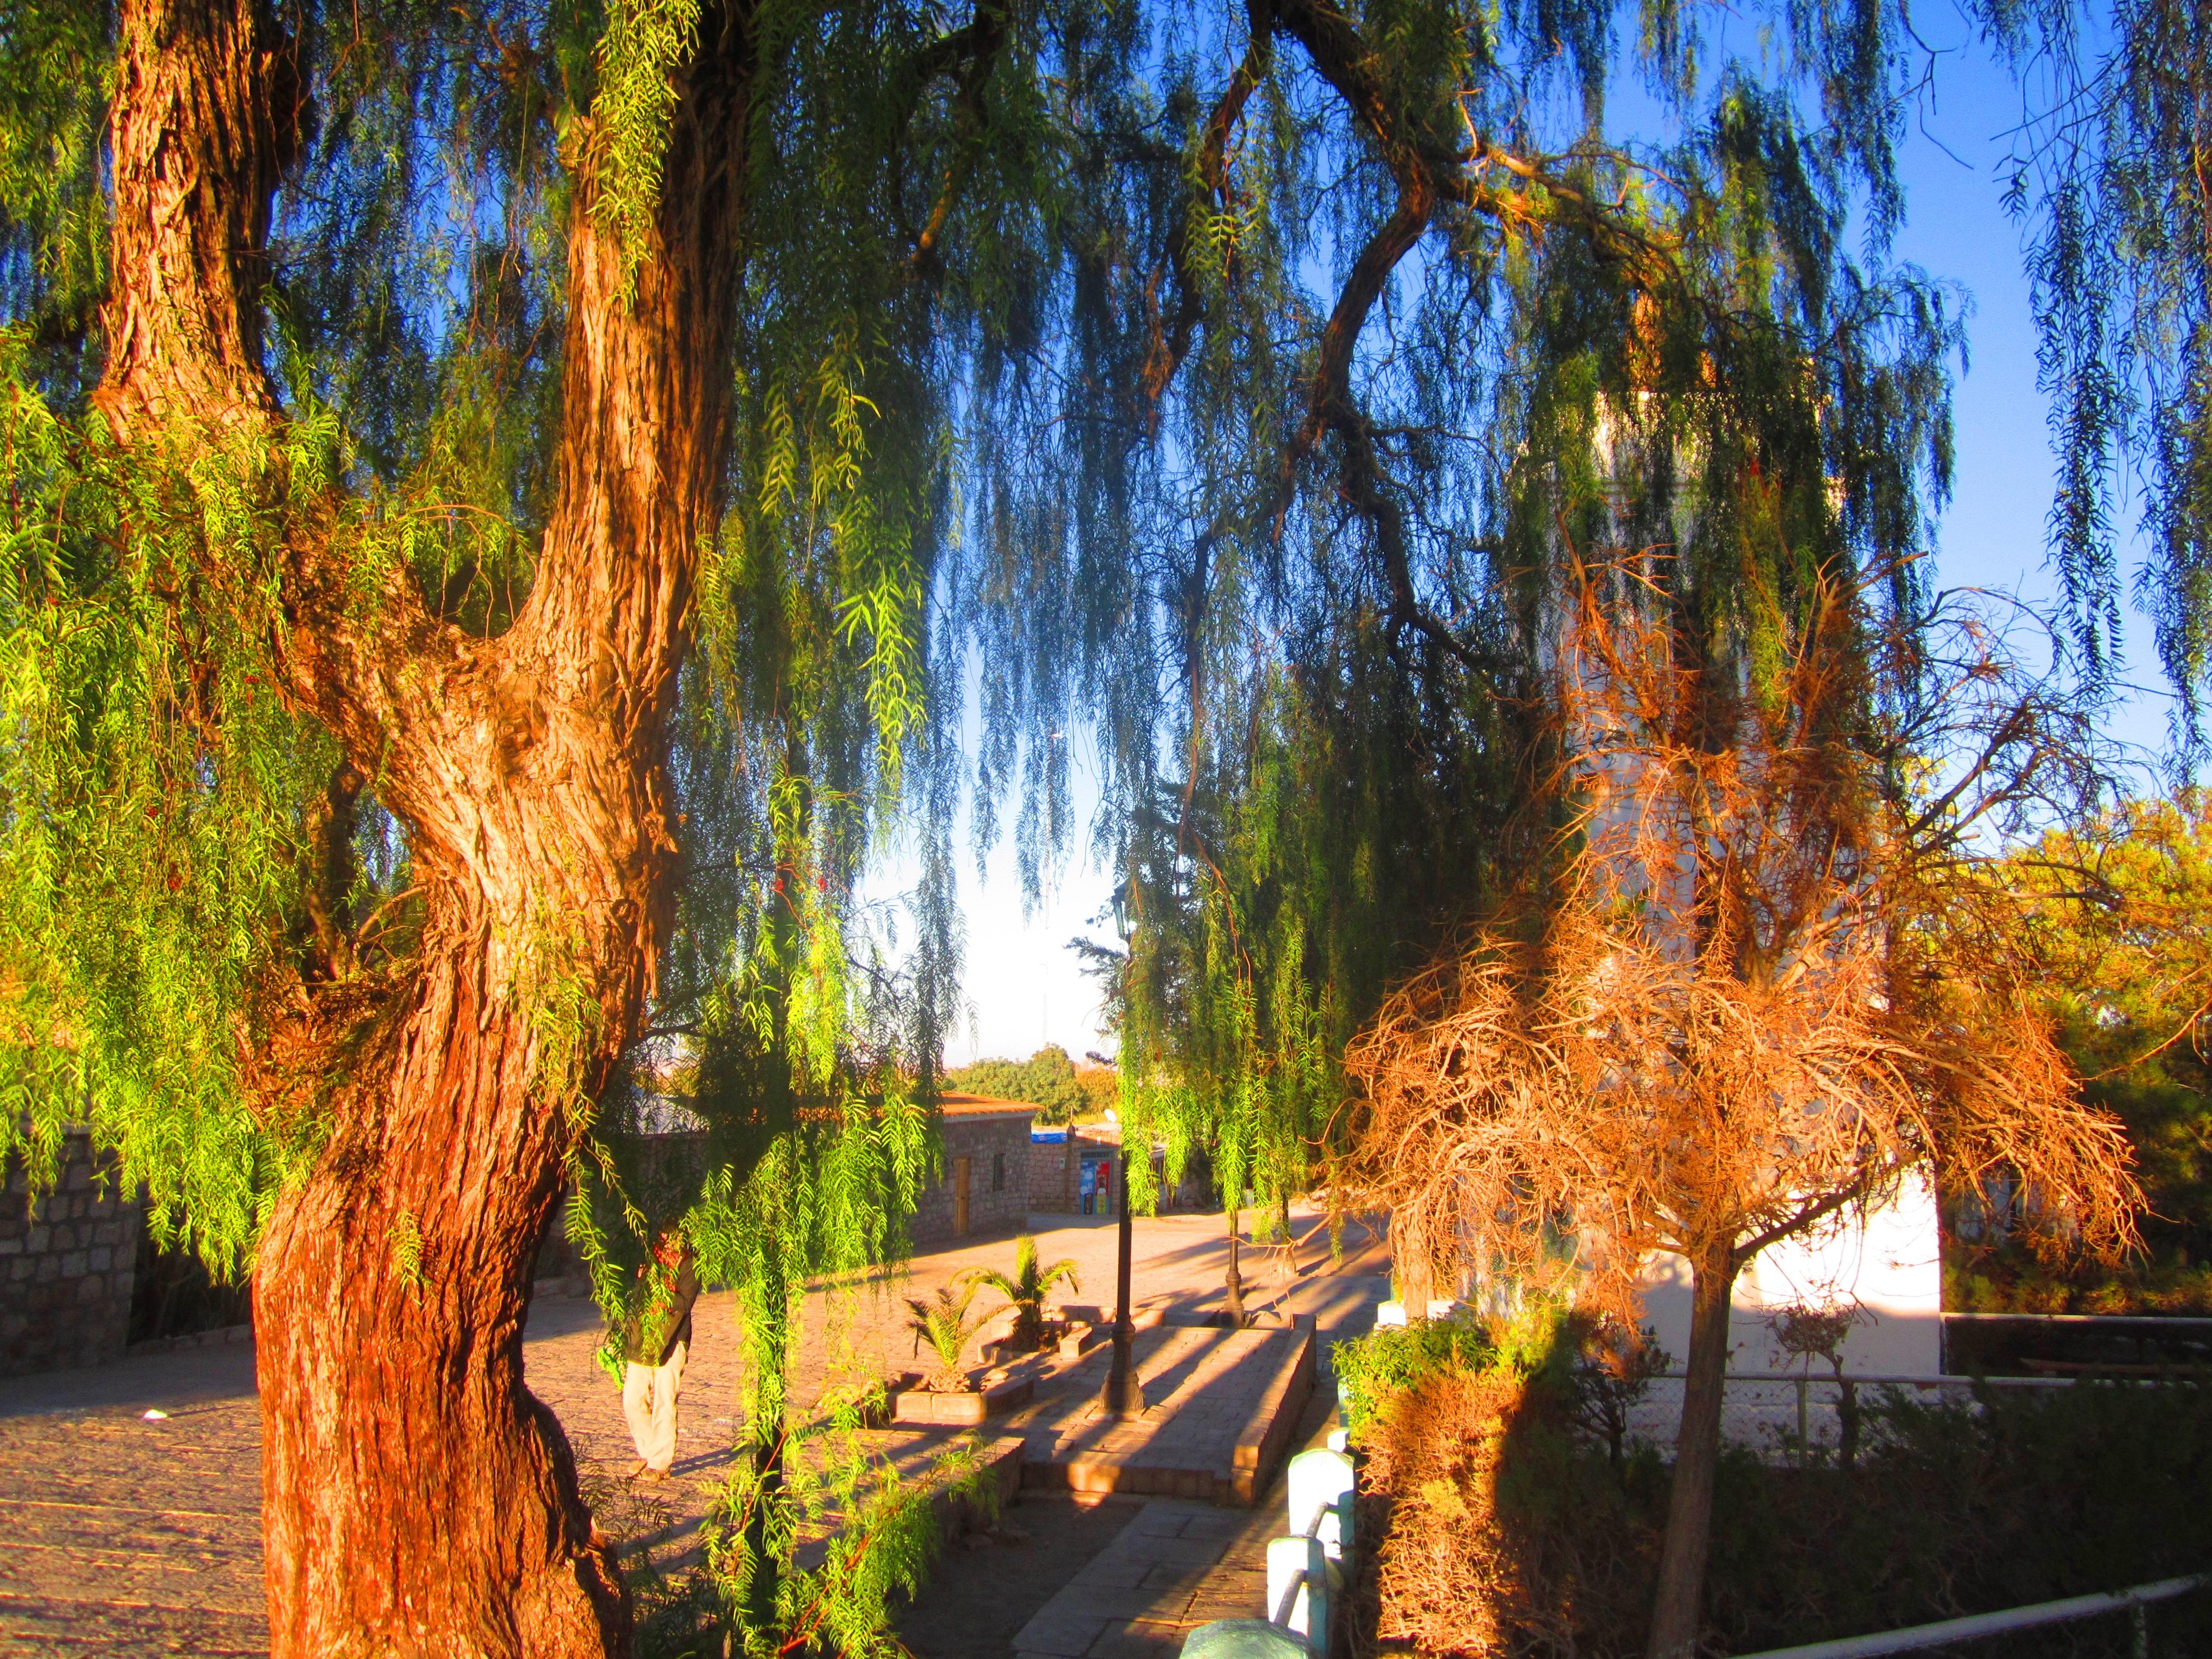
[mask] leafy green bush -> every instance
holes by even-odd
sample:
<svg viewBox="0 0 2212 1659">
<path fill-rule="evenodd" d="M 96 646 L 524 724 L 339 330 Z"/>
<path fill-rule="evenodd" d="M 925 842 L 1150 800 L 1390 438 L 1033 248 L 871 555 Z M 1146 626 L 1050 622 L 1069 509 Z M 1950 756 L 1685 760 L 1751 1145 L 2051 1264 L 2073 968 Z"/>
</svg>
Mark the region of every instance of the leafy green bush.
<svg viewBox="0 0 2212 1659">
<path fill-rule="evenodd" d="M 1610 1444 L 1618 1462 L 1626 1407 L 1669 1359 L 1650 1341 L 1648 1328 L 1633 1342 L 1614 1321 L 1600 1320 L 1552 1300 L 1538 1298 L 1511 1316 L 1480 1320 L 1462 1310 L 1449 1318 L 1403 1327 L 1383 1327 L 1333 1345 L 1332 1361 L 1350 1431 L 1357 1439 L 1388 1400 L 1442 1374 L 1503 1375 L 1516 1379 L 1541 1379 L 1548 1395 Z"/>
<path fill-rule="evenodd" d="M 2041 1261 L 2023 1246 L 1997 1249 L 1969 1249 L 1947 1240 L 1942 1304 L 1948 1311 L 2125 1315 L 2212 1316 L 2212 1266 L 2191 1262 L 2185 1251 L 2168 1252 L 2164 1258 L 2135 1259 L 2118 1269 L 2074 1263 L 2056 1266 Z"/>
<path fill-rule="evenodd" d="M 1346 1425 L 1356 1437 L 1371 1422 L 1382 1401 L 1448 1370 L 1478 1370 L 1490 1364 L 1496 1346 L 1487 1328 L 1460 1317 L 1401 1327 L 1379 1327 L 1366 1335 L 1337 1341 L 1332 1349 L 1332 1363 L 1346 1411 Z"/>
</svg>

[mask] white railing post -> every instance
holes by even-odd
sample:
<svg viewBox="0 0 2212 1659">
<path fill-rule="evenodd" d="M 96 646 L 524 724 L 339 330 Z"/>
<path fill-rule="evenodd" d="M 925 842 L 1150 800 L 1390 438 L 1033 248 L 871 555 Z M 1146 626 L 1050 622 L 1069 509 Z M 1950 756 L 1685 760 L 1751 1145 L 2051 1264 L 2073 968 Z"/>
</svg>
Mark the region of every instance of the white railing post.
<svg viewBox="0 0 2212 1659">
<path fill-rule="evenodd" d="M 1291 1536 L 1317 1538 L 1331 1561 L 1344 1561 L 1352 1547 L 1352 1502 L 1356 1482 L 1352 1459 L 1342 1452 L 1312 1449 L 1291 1457 L 1287 1469 L 1288 1529 Z"/>
<path fill-rule="evenodd" d="M 1271 1540 L 1267 1551 L 1268 1613 L 1270 1620 L 1304 1638 L 1306 1652 L 1314 1659 L 1327 1659 L 1329 1642 L 1329 1562 L 1321 1543 L 1316 1539 L 1304 1536 Z"/>
</svg>

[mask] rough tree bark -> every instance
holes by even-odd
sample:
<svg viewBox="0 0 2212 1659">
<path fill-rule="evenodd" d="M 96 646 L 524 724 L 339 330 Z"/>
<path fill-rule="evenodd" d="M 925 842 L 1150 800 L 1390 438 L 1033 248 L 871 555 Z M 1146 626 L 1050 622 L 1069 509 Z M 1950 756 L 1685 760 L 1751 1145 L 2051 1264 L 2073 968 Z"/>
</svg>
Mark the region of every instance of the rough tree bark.
<svg viewBox="0 0 2212 1659">
<path fill-rule="evenodd" d="M 743 229 L 742 155 L 751 59 L 746 9 L 708 8 L 673 122 L 659 218 L 629 277 L 625 251 L 591 221 L 597 182 L 586 161 L 569 228 L 565 382 L 556 499 L 526 605 L 504 635 L 473 639 L 428 612 L 403 570 L 365 607 L 349 594 L 345 504 L 283 477 L 273 443 L 284 418 L 261 361 L 260 304 L 271 196 L 295 150 L 301 100 L 290 45 L 267 0 L 125 0 L 113 117 L 113 273 L 101 407 L 120 440 L 156 465 L 169 444 L 228 443 L 280 533 L 280 606 L 264 625 L 284 694 L 335 734 L 351 766 L 405 826 L 427 920 L 414 963 L 368 991 L 329 960 L 304 974 L 247 1060 L 262 1080 L 314 1074 L 324 1150 L 273 1210 L 254 1267 L 267 1583 L 276 1655 L 599 1655 L 628 1650 L 628 1611 L 610 1559 L 592 1538 L 565 1436 L 520 1375 L 531 1254 L 550 1216 L 577 1129 L 564 1103 L 594 1088 L 635 1028 L 670 915 L 671 793 L 664 763 L 700 529 L 715 521 L 730 400 L 730 325 Z M 208 548 L 218 576 L 235 550 Z"/>
<path fill-rule="evenodd" d="M 1730 1240 L 1709 1246 L 1692 1260 L 1692 1313 L 1683 1402 L 1649 1644 L 1648 1659 L 1692 1659 L 1697 1650 L 1721 1433 L 1733 1285 L 1741 1265 Z"/>
</svg>

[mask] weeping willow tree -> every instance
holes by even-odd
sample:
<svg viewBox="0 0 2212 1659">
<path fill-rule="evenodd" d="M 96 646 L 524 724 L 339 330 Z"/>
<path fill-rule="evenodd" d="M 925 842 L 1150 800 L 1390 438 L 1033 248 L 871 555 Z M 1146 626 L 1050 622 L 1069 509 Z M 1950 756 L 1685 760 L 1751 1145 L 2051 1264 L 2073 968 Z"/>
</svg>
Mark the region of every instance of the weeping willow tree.
<svg viewBox="0 0 2212 1659">
<path fill-rule="evenodd" d="M 1174 526 L 1146 574 L 1146 640 L 1093 685 L 1115 763 L 1109 830 L 1142 915 L 1124 985 L 1133 1108 L 1180 1155 L 1200 1145 L 1271 1205 L 1334 1157 L 1335 1056 L 1401 975 L 1528 862 L 1525 773 L 1537 746 L 1514 719 L 1541 659 L 1562 546 L 1679 545 L 1669 574 L 1711 648 L 1756 672 L 1802 616 L 1813 581 L 1891 569 L 1887 617 L 1909 631 L 1922 607 L 1930 520 L 1948 490 L 1948 359 L 1965 344 L 1956 296 L 1887 253 L 1905 209 L 1896 167 L 1917 77 L 1941 76 L 1899 7 L 1778 8 L 1737 52 L 1696 8 L 1502 8 L 1479 19 L 1397 7 L 1336 12 L 1255 4 L 1238 64 L 1178 82 L 1199 208 L 1170 238 L 1200 297 L 1170 303 L 1130 369 L 1146 395 L 1129 418 L 1162 439 L 1143 494 Z M 2120 585 L 2115 503 L 2124 465 L 2143 482 L 2150 556 L 2136 574 L 2192 750 L 2203 665 L 2204 415 L 2205 90 L 2202 9 L 2154 1 L 2113 7 L 1983 5 L 1971 20 L 2020 75 L 2026 106 L 2008 200 L 2023 219 L 2061 477 L 2051 529 L 2075 672 L 2094 693 L 2112 684 Z"/>
<path fill-rule="evenodd" d="M 520 1377 L 530 1258 L 568 1178 L 601 1195 L 578 1225 L 620 1278 L 622 1076 L 683 1083 L 714 1152 L 684 1203 L 749 1312 L 757 1494 L 775 1485 L 789 1300 L 807 1272 L 887 1252 L 928 1158 L 928 1096 L 959 940 L 945 904 L 964 652 L 981 661 L 981 830 L 1011 792 L 1031 878 L 1072 837 L 1062 729 L 1079 713 L 1102 731 L 1109 836 L 1138 895 L 1130 1068 L 1178 1146 L 1209 1142 L 1274 1194 L 1307 1178 L 1336 1055 L 1390 975 L 1480 890 L 1523 759 L 1506 700 L 1539 650 L 1547 550 L 1601 518 L 1662 540 L 1694 482 L 1684 590 L 1713 629 L 1796 600 L 1809 570 L 1911 551 L 1946 473 L 1947 301 L 1887 259 L 1901 19 L 1881 9 L 1788 9 L 1765 58 L 1733 58 L 1684 8 L 1255 0 L 1242 10 L 1116 3 L 815 6 L 802 0 L 496 0 L 472 8 L 246 0 L 33 0 L 0 18 L 0 287 L 7 487 L 0 792 L 0 1146 L 49 1179 L 62 1126 L 82 1121 L 153 1196 L 156 1228 L 255 1278 L 271 1629 L 277 1652 L 617 1652 L 629 1619 L 558 1426 Z M 855 895 L 900 813 L 916 828 L 922 894 L 902 943 Z M 766 1562 L 789 1512 L 734 1493 L 753 1636 L 798 1614 Z M 1631 72 L 1649 82 L 1651 132 L 1632 142 L 1607 122 L 1607 91 Z"/>
<path fill-rule="evenodd" d="M 1712 59 L 1692 13 L 1647 11 L 1633 51 L 1616 50 L 1614 14 L 1374 12 L 1270 6 L 1250 10 L 1241 64 L 1213 85 L 1184 84 L 1198 197 L 1168 238 L 1182 295 L 1131 356 L 1132 424 L 1156 432 L 1136 496 L 1172 528 L 1133 527 L 1145 589 L 1089 688 L 1111 757 L 1109 810 L 1137 919 L 1124 977 L 1124 1066 L 1135 1124 L 1213 1158 L 1233 1207 L 1248 1185 L 1270 1207 L 1327 1169 L 1344 1046 L 1401 974 L 1512 872 L 1535 736 L 1519 714 L 1542 658 L 1557 549 L 1592 537 L 1682 545 L 1675 577 L 1715 639 L 1800 601 L 1814 573 L 1865 562 L 1900 570 L 1888 600 L 1911 609 L 1912 556 L 1948 483 L 1948 359 L 1961 343 L 1954 295 L 1887 258 L 1883 214 L 1854 255 L 1851 215 L 1893 194 L 1894 113 L 1874 112 L 1893 66 L 1862 63 L 1844 16 L 1796 15 L 1767 60 Z M 1607 123 L 1607 91 L 1631 73 L 1650 83 L 1653 133 L 1624 136 Z M 1066 503 L 1039 499 L 1030 510 L 1050 546 Z M 1036 658 L 1014 693 L 1039 696 L 1055 665 Z M 1814 133 L 1799 106 L 1822 100 L 1844 118 Z M 1085 520 L 1066 535 L 1081 596 Z"/>
<path fill-rule="evenodd" d="M 2145 556 L 2133 574 L 2136 600 L 2153 622 L 2154 653 L 2178 697 L 2172 722 L 2177 758 L 2186 767 L 2202 759 L 2203 699 L 2212 666 L 2212 627 L 2204 605 L 2212 575 L 2212 182 L 2204 164 L 2212 143 L 2212 65 L 2205 48 L 2212 15 L 2201 0 L 2119 0 L 2107 7 L 1984 0 L 1968 9 L 2024 84 L 2022 120 L 2014 132 L 2006 200 L 2025 227 L 2033 309 L 2041 339 L 2038 364 L 2059 472 L 2048 524 L 2078 669 L 2094 689 L 2109 691 L 2120 668 L 2123 502 L 2135 495 Z"/>
<path fill-rule="evenodd" d="M 611 1302 L 623 1278 L 596 1213 L 649 1227 L 616 1155 L 621 1067 L 684 1042 L 716 1158 L 690 1200 L 711 1269 L 739 1284 L 753 1358 L 756 1472 L 775 1485 L 790 1301 L 808 1273 L 890 1250 L 928 1158 L 927 1081 L 957 959 L 935 836 L 905 946 L 855 903 L 854 880 L 891 808 L 942 796 L 947 752 L 930 725 L 928 596 L 947 525 L 950 374 L 930 317 L 1000 309 L 1018 261 L 968 249 L 958 306 L 944 301 L 951 211 L 969 173 L 1036 162 L 1019 92 L 1036 48 L 994 13 L 948 33 L 927 10 L 831 15 L 733 5 L 285 7 L 244 0 L 16 7 L 0 27 L 7 486 L 4 1112 L 0 1146 L 48 1180 L 61 1128 L 82 1121 L 151 1194 L 155 1230 L 254 1279 L 270 1632 L 278 1653 L 603 1653 L 628 1648 L 625 1592 L 583 1505 L 562 1429 L 520 1382 L 530 1266 L 567 1179 L 605 1200 L 574 1210 Z M 791 1610 L 772 1569 L 778 1510 L 752 1504 L 741 1593 L 762 1630 Z M 981 88 L 1003 62 L 1006 118 L 984 130 Z"/>
</svg>

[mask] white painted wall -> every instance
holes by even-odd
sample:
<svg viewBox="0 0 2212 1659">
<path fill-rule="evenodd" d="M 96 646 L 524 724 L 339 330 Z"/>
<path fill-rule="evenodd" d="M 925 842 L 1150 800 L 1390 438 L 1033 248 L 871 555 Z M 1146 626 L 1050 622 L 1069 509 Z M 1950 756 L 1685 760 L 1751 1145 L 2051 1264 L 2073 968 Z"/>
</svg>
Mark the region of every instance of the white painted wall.
<svg viewBox="0 0 2212 1659">
<path fill-rule="evenodd" d="M 1864 1311 L 1843 1345 L 1846 1370 L 1858 1374 L 1934 1375 L 1941 1369 L 1941 1270 L 1936 1203 L 1930 1182 L 1918 1174 L 1909 1177 L 1895 1200 L 1860 1221 L 1852 1218 L 1823 1237 L 1785 1240 L 1760 1253 L 1738 1278 L 1732 1303 L 1730 1370 L 1772 1372 L 1798 1367 L 1775 1346 L 1769 1317 L 1771 1311 L 1796 1304 L 1856 1304 Z M 1688 1265 L 1677 1256 L 1655 1256 L 1646 1267 L 1644 1282 L 1645 1319 L 1679 1369 L 1688 1350 L 1692 1296 Z M 1815 1374 L 1826 1372 L 1825 1363 L 1815 1361 Z"/>
</svg>

